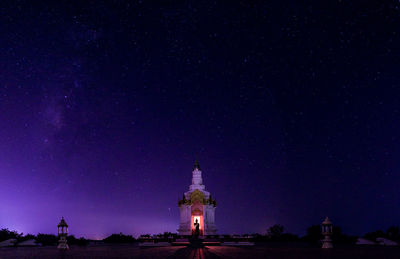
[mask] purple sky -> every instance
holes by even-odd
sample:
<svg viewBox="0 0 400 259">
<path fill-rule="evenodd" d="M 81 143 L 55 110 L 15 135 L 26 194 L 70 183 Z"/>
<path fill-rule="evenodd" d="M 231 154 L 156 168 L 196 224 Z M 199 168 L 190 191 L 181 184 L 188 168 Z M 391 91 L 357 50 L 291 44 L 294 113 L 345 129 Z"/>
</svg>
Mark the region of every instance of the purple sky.
<svg viewBox="0 0 400 259">
<path fill-rule="evenodd" d="M 308 226 L 320 223 L 327 215 L 348 234 L 360 234 L 397 224 L 400 214 L 398 184 L 400 129 L 399 50 L 400 42 L 398 34 L 399 3 L 365 3 L 358 5 L 345 1 L 326 3 L 319 1 L 305 5 L 293 3 L 224 4 L 219 2 L 188 1 L 180 4 L 152 4 L 132 1 L 120 2 L 73 3 L 69 1 L 39 2 L 11 1 L 0 5 L 0 226 L 26 233 L 54 233 L 62 215 L 70 226 L 71 235 L 102 238 L 112 233 L 140 234 L 176 231 L 179 223 L 177 201 L 188 188 L 195 157 L 199 159 L 206 188 L 217 199 L 216 222 L 220 233 L 263 233 L 274 223 L 282 224 L 290 232 L 303 235 Z"/>
</svg>

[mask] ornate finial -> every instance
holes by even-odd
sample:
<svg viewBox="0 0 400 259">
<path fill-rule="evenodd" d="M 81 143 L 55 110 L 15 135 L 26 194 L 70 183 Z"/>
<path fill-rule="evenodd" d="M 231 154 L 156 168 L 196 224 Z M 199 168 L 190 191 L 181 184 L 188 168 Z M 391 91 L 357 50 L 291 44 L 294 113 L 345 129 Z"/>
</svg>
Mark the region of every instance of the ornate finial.
<svg viewBox="0 0 400 259">
<path fill-rule="evenodd" d="M 200 167 L 199 163 L 197 158 L 196 158 L 194 166 L 194 170 L 195 169 L 201 170 Z"/>
<path fill-rule="evenodd" d="M 68 227 L 68 225 L 65 220 L 63 216 L 59 224 L 58 225 L 59 227 L 63 226 Z"/>
<path fill-rule="evenodd" d="M 332 223 L 330 219 L 329 219 L 327 215 L 325 219 L 322 223 L 323 224 L 328 225 L 328 224 L 332 225 Z"/>
</svg>

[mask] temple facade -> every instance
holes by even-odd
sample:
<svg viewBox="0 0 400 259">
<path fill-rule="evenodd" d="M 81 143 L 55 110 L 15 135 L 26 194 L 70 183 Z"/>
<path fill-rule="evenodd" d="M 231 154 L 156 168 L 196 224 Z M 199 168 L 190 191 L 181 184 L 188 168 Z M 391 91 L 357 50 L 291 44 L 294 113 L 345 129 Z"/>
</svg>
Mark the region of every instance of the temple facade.
<svg viewBox="0 0 400 259">
<path fill-rule="evenodd" d="M 196 160 L 194 168 L 192 172 L 192 183 L 189 187 L 189 191 L 184 193 L 182 199 L 177 202 L 180 210 L 180 223 L 178 233 L 180 235 L 188 236 L 193 234 L 195 230 L 195 224 L 199 224 L 199 231 L 201 236 L 208 235 L 215 235 L 217 231 L 215 223 L 215 218 L 216 200 L 212 198 L 210 193 L 205 190 L 202 179 L 202 173 L 198 161 Z"/>
</svg>

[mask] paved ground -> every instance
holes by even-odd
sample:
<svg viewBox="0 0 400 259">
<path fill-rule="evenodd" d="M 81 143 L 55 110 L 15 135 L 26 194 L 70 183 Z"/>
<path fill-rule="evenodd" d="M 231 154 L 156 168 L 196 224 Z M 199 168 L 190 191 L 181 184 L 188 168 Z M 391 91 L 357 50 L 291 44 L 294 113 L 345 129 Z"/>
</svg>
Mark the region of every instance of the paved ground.
<svg viewBox="0 0 400 259">
<path fill-rule="evenodd" d="M 284 258 L 296 259 L 325 258 L 329 259 L 344 258 L 377 258 L 381 259 L 390 258 L 400 258 L 400 247 L 360 247 L 338 248 L 330 250 L 325 250 L 317 248 L 272 248 L 260 246 L 252 247 L 228 247 L 216 246 L 201 248 L 179 247 L 181 246 L 171 247 L 145 248 L 129 245 L 112 245 L 110 246 L 74 247 L 64 253 L 60 252 L 54 247 L 46 247 L 30 248 L 26 247 L 16 248 L 0 248 L 0 259 L 6 259 L 10 258 L 17 259 L 27 258 L 48 259 L 69 259 L 100 258 L 98 259 L 113 258 L 188 258 L 192 259 L 217 258 L 273 258 L 286 259 Z"/>
</svg>

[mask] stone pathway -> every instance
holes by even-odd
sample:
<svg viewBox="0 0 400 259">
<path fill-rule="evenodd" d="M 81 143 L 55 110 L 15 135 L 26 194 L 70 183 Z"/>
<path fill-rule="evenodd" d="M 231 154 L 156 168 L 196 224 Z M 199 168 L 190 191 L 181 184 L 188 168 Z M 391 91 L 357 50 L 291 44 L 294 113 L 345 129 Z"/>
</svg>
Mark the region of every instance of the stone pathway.
<svg viewBox="0 0 400 259">
<path fill-rule="evenodd" d="M 141 248 L 135 245 L 105 245 L 103 246 L 73 247 L 69 250 L 64 252 L 60 251 L 55 247 L 36 247 L 32 248 L 26 247 L 0 248 L 0 259 L 94 259 L 122 259 L 132 259 L 166 258 L 187 259 L 214 259 L 219 258 L 228 259 L 255 259 L 259 258 L 278 259 L 311 259 L 315 258 L 328 259 L 373 259 L 377 258 L 388 259 L 400 259 L 400 247 L 356 247 L 339 247 L 332 249 L 289 247 L 271 247 L 265 246 L 243 247 L 232 247 L 216 246 L 194 247 L 176 246 L 166 247 Z"/>
<path fill-rule="evenodd" d="M 222 258 L 215 254 L 210 252 L 208 248 L 207 247 L 199 248 L 186 247 L 186 248 L 179 249 L 176 253 L 168 257 L 168 259 L 177 258 L 177 259 L 181 258 L 194 259 L 215 259 Z"/>
</svg>

